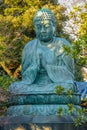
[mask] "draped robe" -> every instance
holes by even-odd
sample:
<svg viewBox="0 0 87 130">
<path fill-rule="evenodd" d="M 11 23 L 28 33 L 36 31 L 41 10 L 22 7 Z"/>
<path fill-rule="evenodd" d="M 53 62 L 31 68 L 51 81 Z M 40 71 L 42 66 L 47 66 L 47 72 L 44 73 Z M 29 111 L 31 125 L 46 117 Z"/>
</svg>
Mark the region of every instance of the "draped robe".
<svg viewBox="0 0 87 130">
<path fill-rule="evenodd" d="M 74 80 L 74 61 L 71 56 L 72 55 L 67 55 L 63 47 L 64 45 L 68 45 L 70 48 L 71 44 L 68 41 L 63 38 L 60 38 L 54 37 L 53 41 L 51 42 L 46 46 L 41 44 L 41 42 L 37 39 L 35 39 L 26 44 L 26 45 L 23 50 L 22 59 L 22 81 L 18 82 L 16 82 L 11 85 L 9 90 L 14 93 L 35 93 L 33 92 L 40 93 L 50 93 L 55 92 L 56 85 L 57 86 L 63 86 L 65 92 L 70 89 L 71 89 L 74 91 L 75 91 Z"/>
</svg>

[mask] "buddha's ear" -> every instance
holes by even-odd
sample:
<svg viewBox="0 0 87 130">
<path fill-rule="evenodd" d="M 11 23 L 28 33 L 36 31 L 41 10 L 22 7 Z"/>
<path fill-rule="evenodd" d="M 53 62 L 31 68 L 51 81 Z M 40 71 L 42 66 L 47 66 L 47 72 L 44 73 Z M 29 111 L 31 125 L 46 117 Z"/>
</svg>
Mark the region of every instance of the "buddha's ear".
<svg viewBox="0 0 87 130">
<path fill-rule="evenodd" d="M 56 28 L 57 27 L 53 26 L 53 33 L 55 37 L 56 32 Z"/>
</svg>

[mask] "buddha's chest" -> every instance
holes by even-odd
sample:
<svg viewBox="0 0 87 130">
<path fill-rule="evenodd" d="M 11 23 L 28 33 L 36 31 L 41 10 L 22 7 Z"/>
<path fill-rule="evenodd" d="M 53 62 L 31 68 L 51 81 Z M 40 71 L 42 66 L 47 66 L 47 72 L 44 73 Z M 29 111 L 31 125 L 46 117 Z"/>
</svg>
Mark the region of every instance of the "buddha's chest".
<svg viewBox="0 0 87 130">
<path fill-rule="evenodd" d="M 56 52 L 54 48 L 45 47 L 43 46 L 39 46 L 37 50 L 37 55 L 39 59 L 43 62 L 50 64 L 56 63 L 56 53 L 54 52 Z"/>
<path fill-rule="evenodd" d="M 45 66 L 47 64 L 53 65 L 57 65 L 58 63 L 57 62 L 61 61 L 64 51 L 62 47 L 54 44 L 50 44 L 47 46 L 40 46 L 42 45 L 38 46 L 36 54 L 37 58 L 39 59 L 41 64 L 43 65 L 41 66 Z"/>
</svg>

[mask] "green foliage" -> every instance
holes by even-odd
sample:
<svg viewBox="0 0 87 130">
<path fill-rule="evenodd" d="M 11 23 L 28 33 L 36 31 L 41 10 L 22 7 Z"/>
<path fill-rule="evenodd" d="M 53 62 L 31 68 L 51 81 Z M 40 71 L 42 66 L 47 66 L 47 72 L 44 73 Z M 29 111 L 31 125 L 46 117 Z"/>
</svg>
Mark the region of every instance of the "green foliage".
<svg viewBox="0 0 87 130">
<path fill-rule="evenodd" d="M 77 34 L 77 40 L 74 41 L 72 46 L 72 50 L 71 51 L 74 58 L 75 58 L 78 63 L 76 63 L 82 66 L 87 66 L 87 3 L 84 3 L 86 4 L 82 7 L 80 6 L 74 7 L 74 8 L 70 15 L 70 19 L 71 17 L 74 21 L 74 24 L 77 25 L 78 29 L 79 27 Z"/>
<path fill-rule="evenodd" d="M 7 90 L 9 85 L 14 81 L 17 79 L 15 79 L 10 77 L 4 74 L 1 76 L 0 77 L 0 88 L 2 88 L 6 90 Z"/>
<path fill-rule="evenodd" d="M 73 42 L 72 51 L 71 51 L 74 57 L 76 57 L 77 61 L 77 64 L 84 66 L 87 66 L 87 36 L 86 35 L 79 38 L 79 39 Z"/>
<path fill-rule="evenodd" d="M 82 6 L 76 6 L 74 7 L 72 12 L 70 14 L 70 19 L 74 20 L 73 21 L 73 25 L 74 24 L 76 28 L 76 32 L 74 32 L 78 34 L 74 34 L 78 37 L 73 41 L 72 42 L 72 47 L 71 49 L 67 48 L 65 49 L 69 52 L 68 53 L 70 52 L 74 58 L 75 60 L 75 62 L 76 66 L 75 64 L 76 69 L 75 76 L 75 80 L 79 81 L 83 81 L 83 78 L 81 68 L 83 67 L 87 67 L 87 3 L 85 2 L 86 3 Z"/>
<path fill-rule="evenodd" d="M 87 59 L 86 55 L 83 55 L 83 57 L 82 57 L 81 53 L 82 54 L 82 46 L 81 48 L 82 44 L 80 41 L 81 44 L 79 44 L 79 41 L 75 41 L 73 42 L 72 43 L 72 47 L 70 47 L 66 45 L 63 46 L 65 51 L 68 53 L 66 54 L 71 54 L 72 56 L 73 59 L 74 57 L 75 69 L 75 80 L 78 81 L 83 81 L 83 79 L 82 70 L 81 70 L 83 65 L 84 66 L 85 66 L 87 61 L 86 59 Z M 84 56 L 85 58 L 83 58 Z M 86 44 L 85 43 L 85 45 L 86 45 Z"/>
<path fill-rule="evenodd" d="M 68 111 L 70 114 L 73 113 L 74 109 L 74 104 L 69 104 L 67 105 L 68 107 Z"/>
<path fill-rule="evenodd" d="M 85 3 L 84 7 L 82 6 L 83 7 L 79 6 L 74 7 L 73 11 L 71 13 L 70 18 L 73 18 L 74 22 L 75 23 L 73 24 L 80 25 L 80 27 L 78 31 L 78 36 L 82 37 L 83 36 L 87 34 L 87 3 Z"/>
<path fill-rule="evenodd" d="M 60 86 L 57 86 L 56 89 L 56 94 L 62 94 L 64 91 L 64 87 Z"/>
<path fill-rule="evenodd" d="M 84 81 L 84 78 L 82 74 L 82 66 L 80 65 L 78 65 L 77 61 L 75 64 L 75 80 L 78 81 L 82 81 L 80 82 Z"/>
<path fill-rule="evenodd" d="M 75 124 L 75 126 L 79 126 L 87 122 L 86 111 L 86 109 L 76 109 L 78 110 L 78 114 L 76 119 L 74 120 Z"/>
<path fill-rule="evenodd" d="M 71 47 L 67 45 L 63 45 L 63 47 L 67 54 L 66 55 L 70 54 L 71 52 Z"/>
<path fill-rule="evenodd" d="M 57 112 L 58 116 L 63 116 L 63 110 L 61 106 L 60 108 L 58 108 Z"/>
<path fill-rule="evenodd" d="M 68 107 L 68 112 L 69 114 L 72 115 L 74 111 L 75 112 L 76 111 L 77 114 L 76 117 L 73 118 L 73 119 L 75 126 L 79 126 L 87 122 L 87 117 L 86 117 L 87 109 L 77 108 L 77 109 L 75 108 L 74 104 L 71 103 L 67 104 L 67 107 Z M 59 94 L 62 94 L 64 92 L 64 88 L 62 86 L 58 86 L 56 87 L 56 94 L 60 95 Z M 62 107 L 60 107 L 57 109 L 57 114 L 58 114 L 58 116 L 64 116 L 64 114 L 63 114 L 63 108 Z M 64 94 L 67 94 L 71 99 L 73 95 L 73 91 L 72 90 L 69 90 L 65 93 Z M 86 101 L 87 104 L 87 101 Z M 75 109 L 76 109 L 76 110 Z"/>
<path fill-rule="evenodd" d="M 72 98 L 74 92 L 70 89 L 67 91 L 68 96 L 71 98 Z"/>
</svg>

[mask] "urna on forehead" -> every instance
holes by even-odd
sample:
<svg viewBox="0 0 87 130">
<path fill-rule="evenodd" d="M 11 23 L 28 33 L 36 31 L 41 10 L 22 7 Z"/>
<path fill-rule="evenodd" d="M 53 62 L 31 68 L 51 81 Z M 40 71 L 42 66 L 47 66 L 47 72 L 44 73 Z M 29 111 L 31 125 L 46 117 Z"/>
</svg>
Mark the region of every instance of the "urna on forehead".
<svg viewBox="0 0 87 130">
<path fill-rule="evenodd" d="M 54 23 L 52 24 L 56 24 L 56 19 L 52 11 L 48 9 L 44 8 L 43 8 L 39 10 L 38 10 L 35 15 L 33 20 L 34 22 L 34 23 L 38 21 L 49 20 L 50 20 Z"/>
</svg>

